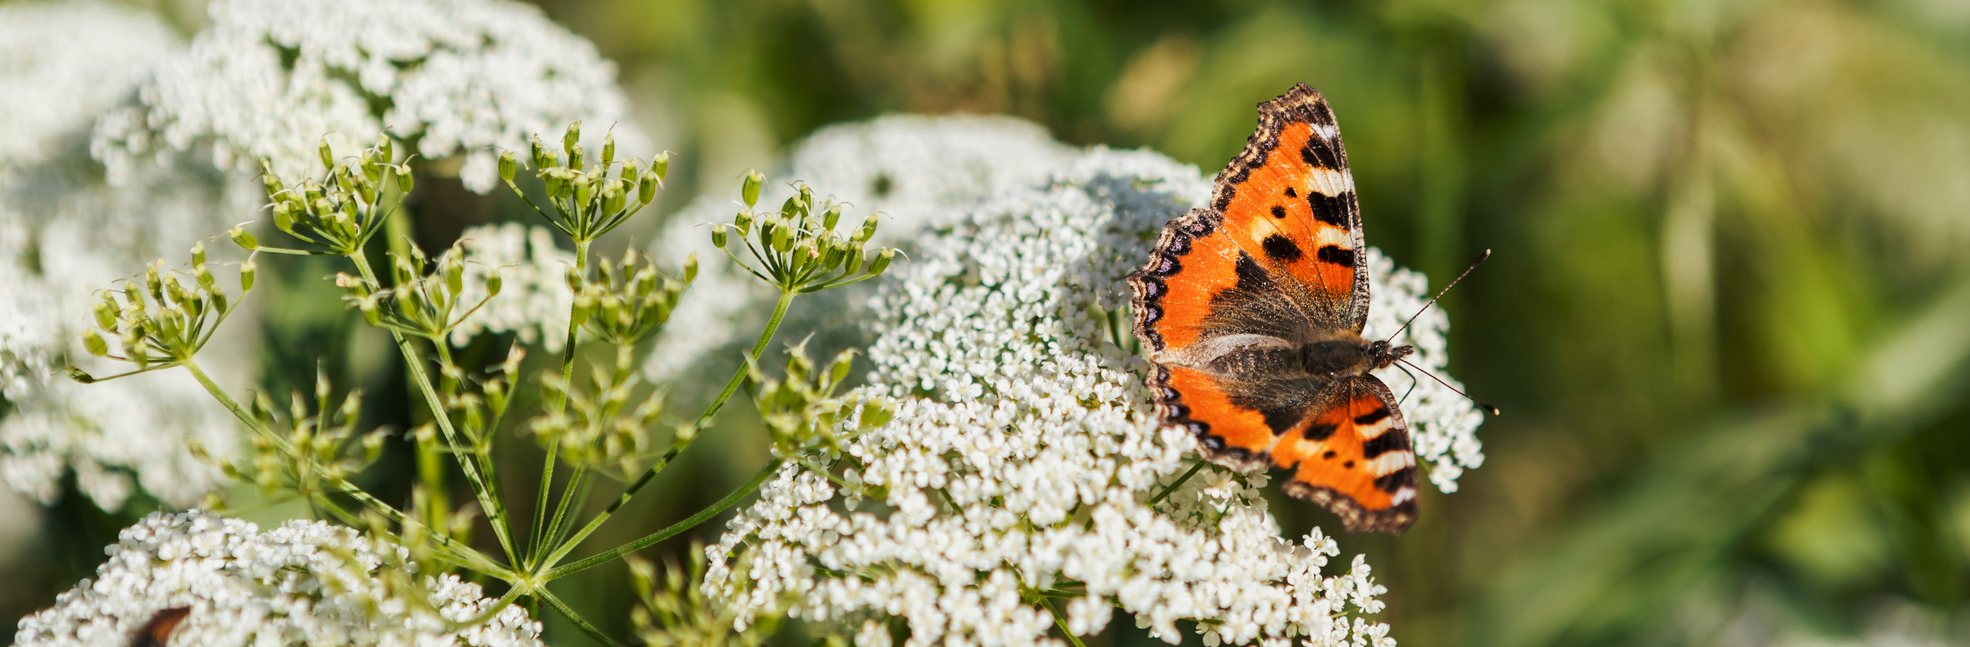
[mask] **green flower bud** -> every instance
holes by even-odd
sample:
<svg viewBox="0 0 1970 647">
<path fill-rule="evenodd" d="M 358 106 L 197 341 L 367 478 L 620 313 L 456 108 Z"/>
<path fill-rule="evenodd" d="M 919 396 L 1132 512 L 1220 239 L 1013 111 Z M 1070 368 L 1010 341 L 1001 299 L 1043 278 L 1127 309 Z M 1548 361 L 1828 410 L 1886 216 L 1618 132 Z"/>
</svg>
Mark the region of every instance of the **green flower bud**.
<svg viewBox="0 0 1970 647">
<path fill-rule="evenodd" d="M 500 274 L 496 271 L 487 278 L 485 285 L 489 296 L 497 296 L 500 292 L 503 286 L 503 280 Z"/>
<path fill-rule="evenodd" d="M 572 266 L 568 266 L 565 273 L 565 281 L 570 290 L 578 295 L 583 293 L 583 278 L 577 269 Z"/>
<path fill-rule="evenodd" d="M 755 170 L 748 170 L 742 184 L 742 199 L 749 208 L 756 206 L 762 183 L 764 179 L 763 175 Z"/>
<path fill-rule="evenodd" d="M 603 200 L 602 213 L 613 214 L 623 211 L 626 205 L 626 197 L 620 187 L 612 183 L 605 187 L 602 194 Z"/>
<path fill-rule="evenodd" d="M 577 326 L 584 325 L 597 306 L 596 299 L 592 296 L 584 294 L 576 298 L 572 310 L 572 325 Z"/>
<path fill-rule="evenodd" d="M 783 226 L 774 228 L 773 234 L 771 240 L 771 244 L 774 249 L 782 253 L 788 252 L 792 247 L 793 240 L 792 235 L 792 230 L 788 227 Z"/>
<path fill-rule="evenodd" d="M 661 176 L 654 172 L 648 172 L 639 177 L 637 186 L 639 203 L 646 205 L 653 201 L 657 191 L 661 186 Z"/>
<path fill-rule="evenodd" d="M 333 154 L 329 142 L 328 138 L 324 136 L 320 141 L 318 149 L 320 160 L 325 169 L 332 169 L 335 167 Z"/>
<path fill-rule="evenodd" d="M 593 196 L 594 187 L 593 183 L 584 178 L 575 181 L 574 185 L 575 201 L 575 209 L 586 209 L 590 203 Z"/>
<path fill-rule="evenodd" d="M 823 216 L 823 227 L 827 229 L 831 230 L 836 226 L 840 219 L 842 212 L 842 207 L 838 204 L 828 206 Z"/>
<path fill-rule="evenodd" d="M 446 289 L 453 294 L 461 293 L 463 286 L 463 280 L 464 264 L 454 257 L 448 257 L 442 264 L 441 270 Z"/>
<path fill-rule="evenodd" d="M 713 227 L 711 234 L 711 238 L 714 246 L 720 249 L 725 249 L 727 242 L 727 238 L 726 225 L 718 224 Z"/>
<path fill-rule="evenodd" d="M 683 269 L 683 282 L 688 283 L 693 282 L 698 272 L 699 262 L 695 252 L 691 252 L 685 261 Z"/>
<path fill-rule="evenodd" d="M 867 273 L 872 275 L 879 274 L 885 270 L 892 261 L 896 250 L 885 248 L 870 265 Z"/>
<path fill-rule="evenodd" d="M 396 178 L 398 187 L 401 193 L 407 194 L 411 192 L 414 186 L 414 177 L 407 161 L 397 166 L 397 171 Z"/>
<path fill-rule="evenodd" d="M 71 366 L 67 366 L 65 371 L 70 379 L 82 384 L 92 384 L 97 380 L 85 371 L 77 367 Z"/>
<path fill-rule="evenodd" d="M 543 171 L 547 169 L 550 161 L 548 157 L 543 143 L 538 134 L 534 134 L 530 140 L 530 156 L 533 167 L 536 171 Z"/>
<path fill-rule="evenodd" d="M 96 322 L 99 327 L 106 329 L 114 329 L 116 321 L 117 309 L 113 297 L 106 294 L 97 303 L 93 313 Z"/>
<path fill-rule="evenodd" d="M 511 150 L 502 150 L 498 162 L 498 166 L 499 174 L 503 181 L 511 183 L 516 176 L 518 165 L 517 157 Z"/>
<path fill-rule="evenodd" d="M 864 222 L 852 238 L 854 242 L 861 243 L 870 240 L 876 232 L 878 225 L 878 218 L 876 214 L 872 214 L 866 218 Z"/>
<path fill-rule="evenodd" d="M 600 161 L 605 166 L 609 165 L 614 162 L 616 147 L 612 132 L 605 136 L 605 142 Z"/>
<path fill-rule="evenodd" d="M 241 226 L 236 226 L 228 232 L 231 240 L 243 249 L 247 251 L 252 251 L 257 250 L 258 246 L 257 238 Z"/>
<path fill-rule="evenodd" d="M 368 325 L 377 326 L 381 324 L 381 314 L 379 305 L 375 296 L 373 296 L 359 300 L 358 305 L 361 314 Z"/>
<path fill-rule="evenodd" d="M 87 351 L 94 356 L 102 357 L 108 355 L 108 347 L 106 341 L 96 329 L 90 329 L 84 332 L 82 340 Z"/>
<path fill-rule="evenodd" d="M 865 259 L 865 255 L 862 247 L 858 246 L 853 246 L 848 248 L 847 257 L 845 263 L 845 271 L 851 274 L 860 272 Z"/>
<path fill-rule="evenodd" d="M 670 159 L 670 151 L 665 151 L 658 154 L 652 158 L 650 168 L 660 182 L 666 177 Z"/>
<path fill-rule="evenodd" d="M 754 218 L 750 211 L 741 211 L 735 217 L 734 224 L 741 236 L 745 236 L 750 234 Z"/>
<path fill-rule="evenodd" d="M 196 243 L 191 250 L 192 264 L 194 268 L 198 268 L 203 267 L 206 263 L 206 256 L 202 242 Z"/>
<path fill-rule="evenodd" d="M 249 261 L 241 265 L 240 270 L 241 292 L 251 291 L 255 281 L 257 268 L 254 262 Z"/>
<path fill-rule="evenodd" d="M 578 143 L 571 143 L 565 149 L 567 153 L 569 162 L 568 167 L 574 169 L 581 169 L 584 165 L 584 148 Z"/>
<path fill-rule="evenodd" d="M 261 177 L 264 187 L 269 197 L 279 196 L 285 190 L 285 186 L 279 178 L 273 174 L 270 167 L 264 159 L 263 161 L 263 174 Z"/>
<path fill-rule="evenodd" d="M 575 149 L 580 138 L 580 132 L 581 122 L 578 120 L 571 123 L 565 131 L 563 141 L 564 145 L 562 149 L 571 151 Z M 578 163 L 569 165 L 579 167 Z"/>
</svg>

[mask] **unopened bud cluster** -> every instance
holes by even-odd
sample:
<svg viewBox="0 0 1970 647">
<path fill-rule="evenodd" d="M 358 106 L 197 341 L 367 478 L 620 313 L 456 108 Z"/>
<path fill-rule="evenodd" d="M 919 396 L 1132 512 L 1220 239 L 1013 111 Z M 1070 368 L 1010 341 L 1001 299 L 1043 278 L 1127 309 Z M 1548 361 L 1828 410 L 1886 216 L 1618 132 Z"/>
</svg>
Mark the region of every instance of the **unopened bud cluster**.
<svg viewBox="0 0 1970 647">
<path fill-rule="evenodd" d="M 516 343 L 507 353 L 496 374 L 476 379 L 468 378 L 457 365 L 446 364 L 442 367 L 447 395 L 445 402 L 459 431 L 471 442 L 475 451 L 489 451 L 494 438 L 492 431 L 498 428 L 512 402 L 514 382 L 525 355 L 525 346 Z M 452 387 L 470 380 L 477 383 L 479 389 L 458 389 Z"/>
<path fill-rule="evenodd" d="M 687 257 L 680 276 L 674 277 L 662 272 L 646 259 L 640 259 L 632 249 L 617 264 L 604 260 L 598 264 L 596 280 L 586 280 L 570 268 L 568 276 L 569 286 L 576 295 L 573 310 L 574 324 L 586 326 L 599 339 L 617 346 L 633 346 L 662 329 L 683 292 L 696 277 L 698 266 L 695 253 Z"/>
<path fill-rule="evenodd" d="M 215 464 L 232 479 L 257 483 L 264 492 L 271 493 L 283 489 L 307 493 L 332 491 L 332 484 L 343 482 L 366 469 L 380 457 L 389 434 L 381 429 L 358 435 L 357 424 L 361 417 L 362 398 L 359 391 L 351 391 L 338 402 L 333 398 L 331 385 L 325 373 L 318 372 L 312 402 L 297 391 L 290 396 L 285 434 L 256 434 L 251 437 L 250 469 L 205 455 L 199 457 Z M 251 402 L 250 412 L 266 430 L 277 430 L 281 425 L 274 403 L 262 394 Z M 194 448 L 194 452 L 204 454 L 203 448 Z"/>
<path fill-rule="evenodd" d="M 549 148 L 537 135 L 532 138 L 529 163 L 546 188 L 548 211 L 535 204 L 533 208 L 554 227 L 578 242 L 590 242 L 614 229 L 654 200 L 668 170 L 669 153 L 660 153 L 646 163 L 633 157 L 617 163 L 613 134 L 607 135 L 599 156 L 591 158 L 579 142 L 581 124 L 577 120 L 566 129 L 560 150 Z M 527 198 L 515 182 L 521 162 L 513 151 L 502 151 L 498 164 L 501 178 L 518 195 Z"/>
<path fill-rule="evenodd" d="M 189 272 L 166 269 L 161 259 L 139 278 L 124 281 L 120 288 L 101 292 L 93 308 L 94 326 L 83 333 L 82 341 L 90 354 L 133 363 L 139 372 L 173 366 L 190 359 L 204 345 L 236 305 L 218 285 L 201 243 L 191 250 L 192 264 Z M 251 290 L 256 270 L 250 261 L 240 267 L 240 293 Z M 92 382 L 97 378 L 72 367 L 69 374 L 79 381 Z"/>
<path fill-rule="evenodd" d="M 432 264 L 422 250 L 412 244 L 407 257 L 391 254 L 391 268 L 394 288 L 384 289 L 364 278 L 343 273 L 336 275 L 336 285 L 345 290 L 345 301 L 358 309 L 370 325 L 391 329 L 407 335 L 429 338 L 440 342 L 472 312 L 501 291 L 502 282 L 496 271 L 486 279 L 485 289 L 487 296 L 479 302 L 464 308 L 459 296 L 464 290 L 465 270 L 461 248 L 455 245 Z M 425 274 L 427 265 L 432 268 L 432 273 Z"/>
<path fill-rule="evenodd" d="M 354 158 L 335 159 L 325 138 L 319 149 L 325 174 L 319 181 L 311 179 L 293 185 L 278 177 L 264 162 L 262 180 L 270 200 L 276 228 L 304 242 L 315 251 L 345 256 L 354 254 L 381 229 L 397 200 L 388 199 L 392 188 L 399 199 L 413 188 L 414 177 L 407 162 L 394 163 L 392 142 L 386 135 Z M 239 241 L 244 247 L 250 243 Z"/>
<path fill-rule="evenodd" d="M 752 381 L 756 384 L 754 400 L 772 439 L 774 453 L 782 458 L 817 453 L 832 457 L 837 455 L 842 442 L 846 440 L 841 433 L 844 425 L 853 415 L 857 433 L 887 423 L 890 412 L 876 401 L 864 402 L 859 408 L 851 406 L 835 393 L 850 375 L 855 351 L 851 349 L 840 353 L 824 366 L 818 365 L 808 356 L 804 343 L 790 348 L 784 379 L 770 378 L 755 365 L 750 368 Z"/>
<path fill-rule="evenodd" d="M 817 206 L 812 189 L 798 184 L 795 195 L 787 199 L 777 212 L 754 211 L 764 177 L 754 170 L 743 179 L 742 194 L 746 209 L 738 213 L 731 224 L 715 224 L 712 231 L 713 243 L 754 274 L 786 290 L 802 293 L 819 291 L 873 278 L 889 267 L 897 250 L 885 248 L 867 248 L 878 228 L 878 217 L 872 213 L 854 231 L 844 234 L 836 231 L 845 205 L 831 200 Z M 732 247 L 743 247 L 754 260 L 749 263 L 733 252 Z"/>
<path fill-rule="evenodd" d="M 566 398 L 566 410 L 545 413 L 531 421 L 530 429 L 542 447 L 558 446 L 560 456 L 571 464 L 587 466 L 592 469 L 612 471 L 627 478 L 639 471 L 638 464 L 649 455 L 651 431 L 660 425 L 665 403 L 664 393 L 644 394 L 633 411 L 624 411 L 643 383 L 632 369 L 632 355 L 619 352 L 614 374 L 596 365 L 587 391 L 574 388 L 557 373 L 545 373 L 541 379 L 543 395 L 551 399 Z M 687 428 L 676 431 L 674 442 L 686 443 L 695 435 Z"/>
</svg>

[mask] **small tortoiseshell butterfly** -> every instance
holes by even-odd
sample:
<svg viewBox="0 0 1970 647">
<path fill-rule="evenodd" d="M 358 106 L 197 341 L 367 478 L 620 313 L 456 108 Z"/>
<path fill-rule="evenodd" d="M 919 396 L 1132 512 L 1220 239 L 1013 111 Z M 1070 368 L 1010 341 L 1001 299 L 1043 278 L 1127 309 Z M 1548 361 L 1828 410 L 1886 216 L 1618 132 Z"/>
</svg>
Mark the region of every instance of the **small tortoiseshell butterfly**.
<svg viewBox="0 0 1970 647">
<path fill-rule="evenodd" d="M 1147 380 L 1165 425 L 1185 426 L 1197 436 L 1207 460 L 1235 469 L 1250 470 L 1269 465 L 1294 471 L 1282 487 L 1290 496 L 1315 501 L 1339 516 L 1349 531 L 1403 532 L 1416 517 L 1417 463 L 1404 419 L 1388 386 L 1368 372 L 1395 364 L 1414 349 L 1361 337 L 1369 306 L 1369 285 L 1359 208 L 1336 120 L 1321 93 L 1300 83 L 1284 95 L 1259 105 L 1259 124 L 1244 150 L 1217 176 L 1210 208 L 1194 209 L 1166 224 L 1146 266 L 1128 276 L 1134 295 L 1134 331 L 1155 364 Z"/>
<path fill-rule="evenodd" d="M 168 644 L 171 635 L 175 630 L 190 613 L 190 607 L 180 607 L 162 608 L 135 631 L 130 643 L 131 647 L 163 647 Z"/>
</svg>

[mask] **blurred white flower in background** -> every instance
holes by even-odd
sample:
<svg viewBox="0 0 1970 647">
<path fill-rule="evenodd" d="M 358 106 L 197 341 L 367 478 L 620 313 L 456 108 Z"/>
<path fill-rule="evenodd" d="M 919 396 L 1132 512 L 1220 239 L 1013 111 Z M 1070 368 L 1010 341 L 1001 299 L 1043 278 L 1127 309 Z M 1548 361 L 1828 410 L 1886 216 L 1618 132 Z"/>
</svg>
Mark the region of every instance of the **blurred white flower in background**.
<svg viewBox="0 0 1970 647">
<path fill-rule="evenodd" d="M 514 333 L 521 343 L 539 343 L 550 352 L 562 351 L 574 297 L 564 278 L 575 263 L 574 253 L 556 247 L 555 232 L 547 227 L 507 223 L 466 229 L 460 236 L 466 268 L 465 286 L 459 297 L 460 303 L 475 304 L 486 297 L 485 281 L 496 271 L 502 280 L 502 290 L 460 323 L 451 336 L 451 344 L 463 346 L 480 333 Z"/>
<path fill-rule="evenodd" d="M 319 522 L 293 521 L 263 533 L 253 524 L 197 510 L 173 514 L 153 514 L 124 531 L 95 576 L 58 597 L 53 607 L 22 619 L 15 636 L 16 646 L 127 645 L 135 631 L 161 610 L 182 607 L 190 609 L 168 639 L 176 645 L 471 645 L 485 647 L 540 645 L 540 626 L 518 605 L 508 605 L 481 625 L 462 625 L 492 605 L 477 586 L 450 575 L 417 578 L 422 586 L 404 586 L 380 569 L 403 569 L 404 548 L 373 541 L 355 530 Z"/>
<path fill-rule="evenodd" d="M 184 259 L 193 243 L 220 233 L 232 222 L 252 217 L 251 187 L 194 164 L 134 171 L 124 186 L 112 188 L 103 183 L 104 169 L 87 154 L 88 130 L 94 118 L 129 94 L 150 64 L 177 48 L 168 29 L 151 14 L 90 2 L 56 4 L 18 3 L 0 6 L 0 106 L 0 230 L 0 397 L 9 405 L 0 418 L 0 482 L 43 504 L 56 499 L 65 474 L 74 474 L 76 487 L 100 508 L 114 510 L 139 489 L 172 506 L 186 506 L 225 481 L 219 471 L 194 459 L 185 447 L 194 439 L 221 457 L 233 453 L 235 422 L 185 373 L 168 371 L 88 386 L 73 383 L 60 370 L 70 360 L 95 370 L 76 337 L 89 322 L 93 293 L 137 272 L 156 258 Z M 231 343 L 203 360 L 224 381 L 244 374 L 253 348 L 251 330 L 228 326 Z"/>
<path fill-rule="evenodd" d="M 1179 428 L 1161 428 L 1141 384 L 1145 364 L 1129 345 L 1125 275 L 1141 264 L 1163 223 L 1206 198 L 1210 184 L 1197 170 L 1150 152 L 1117 152 L 1096 148 L 1057 168 L 1051 179 L 982 196 L 945 214 L 942 225 L 921 236 L 916 257 L 884 278 L 872 311 L 869 383 L 854 395 L 893 401 L 894 420 L 846 443 L 842 484 L 796 465 L 785 468 L 708 552 L 706 590 L 766 610 L 788 592 L 798 595 L 797 617 L 855 624 L 886 615 L 906 624 L 913 643 L 1025 644 L 1046 641 L 1056 621 L 1035 599 L 1052 596 L 1066 628 L 1077 635 L 1100 632 L 1118 606 L 1165 641 L 1179 641 L 1178 620 L 1197 620 L 1207 643 L 1298 637 L 1315 645 L 1389 645 L 1388 626 L 1362 617 L 1382 609 L 1368 564 L 1359 556 L 1333 565 L 1339 547 L 1319 529 L 1297 541 L 1283 539 L 1263 497 L 1269 478 L 1207 468 L 1161 501 L 1150 502 L 1196 460 L 1194 439 Z M 1431 479 L 1447 490 L 1461 470 L 1482 460 L 1473 432 L 1480 419 L 1467 401 L 1443 399 L 1442 386 L 1426 381 L 1404 402 L 1420 454 L 1438 462 Z M 1425 297 L 1422 276 L 1399 270 L 1371 249 L 1375 297 L 1368 334 L 1392 332 Z M 1444 320 L 1427 316 L 1395 342 L 1416 344 L 1421 366 L 1442 367 Z M 887 631 L 864 624 L 858 641 L 885 644 Z M 730 570 L 740 554 L 749 560 L 742 573 Z"/>
<path fill-rule="evenodd" d="M 585 119 L 594 138 L 611 129 L 628 150 L 644 150 L 643 138 L 626 120 L 627 102 L 617 86 L 614 64 L 600 58 L 590 42 L 550 22 L 535 7 L 503 0 L 224 0 L 210 6 L 212 23 L 193 40 L 189 51 L 161 63 L 154 77 L 140 86 L 137 104 L 106 117 L 98 127 L 94 149 L 118 182 L 143 159 L 160 153 L 209 152 L 214 166 L 256 173 L 260 158 L 269 158 L 277 175 L 299 177 L 317 173 L 319 141 L 331 132 L 351 144 L 368 144 L 385 130 L 414 146 L 399 150 L 434 160 L 457 158 L 457 174 L 468 189 L 485 194 L 498 184 L 495 146 L 525 151 L 530 135 L 558 133 L 571 121 Z"/>
<path fill-rule="evenodd" d="M 1072 148 L 1053 140 L 1041 126 L 1010 117 L 890 115 L 869 121 L 823 128 L 794 146 L 784 173 L 772 174 L 761 192 L 760 209 L 773 210 L 794 193 L 787 178 L 803 181 L 820 195 L 851 203 L 855 212 L 884 214 L 874 244 L 899 247 L 910 254 L 913 242 L 924 229 L 949 224 L 962 214 L 960 207 L 987 196 L 1040 181 L 1076 155 Z M 701 372 L 707 360 L 738 366 L 738 358 L 764 324 L 776 295 L 774 289 L 729 263 L 707 263 L 695 283 L 683 297 L 659 344 L 665 351 L 651 355 L 644 369 L 655 380 L 666 381 Z M 679 262 L 694 251 L 704 260 L 723 257 L 711 243 L 705 223 L 729 222 L 740 208 L 734 184 L 714 187 L 674 216 L 650 250 L 654 257 Z M 854 287 L 807 296 L 790 311 L 786 331 L 853 331 L 865 315 L 866 288 Z M 823 348 L 843 340 L 820 339 Z"/>
</svg>

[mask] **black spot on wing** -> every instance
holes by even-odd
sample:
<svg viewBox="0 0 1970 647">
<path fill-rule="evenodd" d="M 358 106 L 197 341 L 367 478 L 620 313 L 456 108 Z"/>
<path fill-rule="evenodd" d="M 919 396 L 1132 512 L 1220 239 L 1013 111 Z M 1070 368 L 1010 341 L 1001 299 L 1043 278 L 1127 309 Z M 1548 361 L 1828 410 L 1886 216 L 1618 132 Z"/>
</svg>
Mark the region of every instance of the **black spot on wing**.
<svg viewBox="0 0 1970 647">
<path fill-rule="evenodd" d="M 1272 282 L 1265 269 L 1261 266 L 1248 254 L 1241 252 L 1235 264 L 1235 273 L 1237 281 L 1234 290 L 1243 293 L 1259 293 L 1271 291 L 1272 287 Z"/>
<path fill-rule="evenodd" d="M 1283 190 L 1285 195 L 1290 198 L 1297 197 L 1297 190 L 1293 187 L 1288 187 Z"/>
<path fill-rule="evenodd" d="M 1320 262 L 1335 264 L 1351 267 L 1355 265 L 1356 255 L 1353 250 L 1345 249 L 1335 245 L 1328 245 L 1320 248 L 1317 252 L 1317 257 Z"/>
<path fill-rule="evenodd" d="M 1310 191 L 1307 198 L 1315 219 L 1321 222 L 1344 228 L 1350 226 L 1347 199 L 1352 196 L 1352 192 L 1346 192 L 1338 196 L 1327 196 L 1316 191 Z"/>
<path fill-rule="evenodd" d="M 1376 409 L 1367 413 L 1355 417 L 1354 422 L 1358 425 L 1372 425 L 1389 416 L 1389 409 L 1385 406 L 1381 406 Z"/>
<path fill-rule="evenodd" d="M 1273 205 L 1270 210 L 1271 214 L 1276 218 L 1282 219 L 1286 217 L 1286 211 L 1282 205 Z"/>
<path fill-rule="evenodd" d="M 1299 407 L 1260 407 L 1259 412 L 1274 436 L 1282 435 L 1304 418 L 1304 413 Z"/>
<path fill-rule="evenodd" d="M 1375 486 L 1385 492 L 1394 493 L 1406 486 L 1413 486 L 1416 481 L 1415 467 L 1406 467 L 1386 475 L 1376 478 L 1374 482 Z"/>
<path fill-rule="evenodd" d="M 1303 433 L 1303 438 L 1310 441 L 1323 441 L 1332 436 L 1338 429 L 1338 425 L 1319 423 L 1316 422 L 1308 427 Z"/>
<path fill-rule="evenodd" d="M 1303 252 L 1298 246 L 1282 234 L 1274 234 L 1265 238 L 1261 243 L 1262 248 L 1267 257 L 1275 262 L 1292 263 L 1303 257 Z"/>
<path fill-rule="evenodd" d="M 1384 453 L 1408 449 L 1408 444 L 1404 435 L 1393 430 L 1391 430 L 1363 443 L 1362 451 L 1365 459 L 1373 460 Z"/>
</svg>

